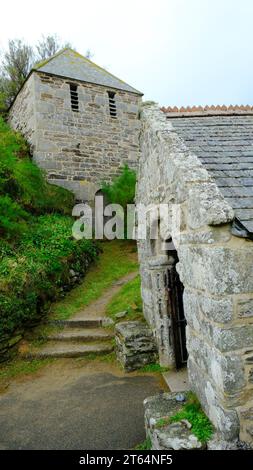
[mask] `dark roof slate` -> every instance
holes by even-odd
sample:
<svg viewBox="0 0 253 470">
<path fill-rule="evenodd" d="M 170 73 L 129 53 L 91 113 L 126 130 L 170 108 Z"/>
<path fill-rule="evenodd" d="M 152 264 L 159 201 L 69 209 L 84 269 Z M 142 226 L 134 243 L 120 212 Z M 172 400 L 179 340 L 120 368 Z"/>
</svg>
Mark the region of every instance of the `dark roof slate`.
<svg viewBox="0 0 253 470">
<path fill-rule="evenodd" d="M 203 164 L 215 181 L 224 197 L 234 210 L 236 217 L 249 232 L 253 234 L 253 115 L 248 115 L 219 115 L 195 117 L 192 116 L 172 118 L 168 113 L 168 119 L 172 121 L 173 126 L 190 150 L 197 155 Z"/>
</svg>

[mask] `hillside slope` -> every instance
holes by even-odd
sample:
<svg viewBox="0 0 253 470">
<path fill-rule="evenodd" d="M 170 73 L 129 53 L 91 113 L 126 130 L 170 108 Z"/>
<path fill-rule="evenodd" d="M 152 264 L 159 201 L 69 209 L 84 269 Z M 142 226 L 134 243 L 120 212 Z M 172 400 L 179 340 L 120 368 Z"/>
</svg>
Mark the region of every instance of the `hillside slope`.
<svg viewBox="0 0 253 470">
<path fill-rule="evenodd" d="M 72 237 L 71 232 L 73 221 L 70 215 L 74 202 L 74 196 L 64 189 L 47 183 L 41 170 L 31 161 L 27 144 L 20 135 L 12 131 L 6 123 L 0 117 L 0 360 L 9 356 L 12 348 L 21 338 L 25 329 L 41 319 L 51 301 L 63 295 L 86 271 L 89 265 L 98 253 L 93 241 L 87 240 L 75 241 Z M 73 271 L 78 274 L 73 281 Z"/>
</svg>

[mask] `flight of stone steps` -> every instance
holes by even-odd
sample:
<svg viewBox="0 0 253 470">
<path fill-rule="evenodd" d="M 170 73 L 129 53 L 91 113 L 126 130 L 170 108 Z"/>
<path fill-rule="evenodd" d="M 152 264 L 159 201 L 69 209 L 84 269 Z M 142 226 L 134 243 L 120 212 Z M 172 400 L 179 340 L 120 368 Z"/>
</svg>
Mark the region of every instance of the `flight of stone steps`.
<svg viewBox="0 0 253 470">
<path fill-rule="evenodd" d="M 135 278 L 138 272 L 132 272 L 114 282 L 112 286 L 102 294 L 99 298 L 92 302 L 81 311 L 77 312 L 74 316 L 67 320 L 49 320 L 48 324 L 54 327 L 52 331 L 43 338 L 43 343 L 36 347 L 32 344 L 26 345 L 20 352 L 21 356 L 27 358 L 73 358 L 84 357 L 90 355 L 101 355 L 111 353 L 114 349 L 114 342 L 113 344 L 114 333 L 111 328 L 105 328 L 109 326 L 114 326 L 114 322 L 105 316 L 106 306 L 117 292 L 121 289 L 123 285 Z"/>
<path fill-rule="evenodd" d="M 30 349 L 25 355 L 28 358 L 70 358 L 83 357 L 92 354 L 100 355 L 107 354 L 113 351 L 114 348 L 112 340 L 114 335 L 108 328 L 103 327 L 108 324 L 108 319 L 101 317 L 89 317 L 86 318 L 77 317 L 67 320 L 55 321 L 51 320 L 50 324 L 55 326 L 62 327 L 51 333 L 47 337 L 47 342 L 39 347 Z"/>
</svg>

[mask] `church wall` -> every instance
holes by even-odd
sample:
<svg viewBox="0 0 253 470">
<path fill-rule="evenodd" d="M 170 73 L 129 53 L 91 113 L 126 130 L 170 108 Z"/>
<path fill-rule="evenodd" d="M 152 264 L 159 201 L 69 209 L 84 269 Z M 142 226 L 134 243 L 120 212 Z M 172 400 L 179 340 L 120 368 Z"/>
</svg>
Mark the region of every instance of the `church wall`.
<svg viewBox="0 0 253 470">
<path fill-rule="evenodd" d="M 32 152 L 36 142 L 36 136 L 35 103 L 35 84 L 34 75 L 32 74 L 26 82 L 17 97 L 9 112 L 9 121 L 12 127 L 16 130 L 20 132 L 24 136 L 31 146 L 31 150 Z"/>
<path fill-rule="evenodd" d="M 253 444 L 253 271 L 252 267 L 253 253 L 253 245 L 251 241 L 235 237 L 231 233 L 231 222 L 234 216 L 232 209 L 224 199 L 219 190 L 197 157 L 193 155 L 178 136 L 172 124 L 157 106 L 144 106 L 142 112 L 141 151 L 137 192 L 137 202 L 147 204 L 168 203 L 168 219 L 162 223 L 167 223 L 166 239 L 171 237 L 178 254 L 179 261 L 176 267 L 184 287 L 184 308 L 187 325 L 188 372 L 191 389 L 195 391 L 203 407 L 217 430 L 225 440 L 240 439 Z M 166 289 L 166 272 L 170 267 L 169 251 L 161 249 L 162 243 L 154 243 L 147 239 L 138 242 L 144 312 L 146 318 L 152 327 L 159 348 L 161 364 L 173 367 L 175 363 L 173 341 L 171 337 L 171 322 L 166 303 L 168 296 Z"/>
</svg>

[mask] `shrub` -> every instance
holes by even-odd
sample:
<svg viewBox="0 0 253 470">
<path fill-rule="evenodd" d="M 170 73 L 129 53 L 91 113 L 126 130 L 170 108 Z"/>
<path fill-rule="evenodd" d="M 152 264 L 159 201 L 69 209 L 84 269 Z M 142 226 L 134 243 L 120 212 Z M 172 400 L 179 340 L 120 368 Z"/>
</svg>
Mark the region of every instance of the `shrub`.
<svg viewBox="0 0 253 470">
<path fill-rule="evenodd" d="M 6 236 L 7 238 L 16 237 L 23 233 L 27 230 L 27 226 L 26 222 L 29 217 L 28 213 L 22 209 L 20 205 L 14 201 L 7 195 L 1 196 L 0 194 L 0 236 Z"/>
<path fill-rule="evenodd" d="M 85 274 L 88 266 L 97 254 L 97 249 L 94 243 L 88 240 L 75 241 L 71 236 L 72 218 L 55 214 L 38 217 L 31 230 L 25 234 L 16 251 L 3 251 L 6 245 L 2 245 L 3 256 L 0 262 L 0 329 L 3 334 L 12 333 L 15 329 L 24 327 L 26 323 L 31 323 L 38 320 L 47 308 L 49 303 L 60 295 L 64 286 L 68 288 L 70 277 L 70 267 L 81 274 Z"/>
<path fill-rule="evenodd" d="M 127 313 L 126 318 L 128 321 L 139 320 L 143 318 L 142 311 L 141 285 L 140 280 L 140 276 L 136 276 L 136 277 L 128 282 L 121 288 L 119 292 L 115 294 L 111 300 L 107 305 L 106 309 L 106 313 L 115 321 L 117 321 L 117 317 L 115 315 L 119 312 L 126 311 Z"/>
<path fill-rule="evenodd" d="M 122 170 L 122 174 L 115 178 L 112 183 L 103 183 L 102 187 L 102 191 L 106 196 L 110 203 L 116 203 L 121 205 L 125 209 L 127 205 L 134 203 L 135 193 L 136 179 L 136 175 L 135 171 L 130 169 L 126 164 Z"/>
<path fill-rule="evenodd" d="M 126 164 L 122 170 L 121 175 L 115 178 L 112 183 L 103 183 L 102 188 L 102 193 L 106 196 L 106 200 L 110 203 L 114 204 L 118 204 L 122 206 L 124 210 L 124 237 L 127 238 L 127 204 L 133 204 L 135 199 L 136 175 L 135 171 L 130 169 Z"/>
</svg>

